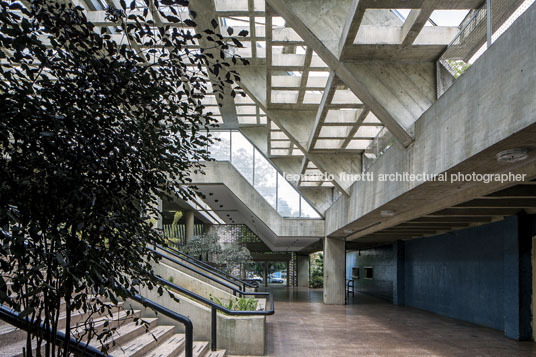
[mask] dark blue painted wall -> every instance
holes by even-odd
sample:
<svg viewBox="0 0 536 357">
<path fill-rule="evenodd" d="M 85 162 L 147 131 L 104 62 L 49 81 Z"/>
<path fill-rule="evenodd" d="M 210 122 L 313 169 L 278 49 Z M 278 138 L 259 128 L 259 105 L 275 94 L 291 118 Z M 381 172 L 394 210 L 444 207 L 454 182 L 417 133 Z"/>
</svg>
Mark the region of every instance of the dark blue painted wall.
<svg viewBox="0 0 536 357">
<path fill-rule="evenodd" d="M 360 267 L 360 278 L 354 281 L 354 285 L 357 291 L 391 301 L 393 297 L 393 277 L 395 273 L 395 264 L 392 246 L 390 245 L 358 252 L 348 252 L 346 256 L 346 278 L 351 280 L 351 271 L 352 267 Z M 364 267 L 373 267 L 374 278 L 370 280 L 365 278 Z"/>
<path fill-rule="evenodd" d="M 358 290 L 365 293 L 390 300 L 397 304 L 403 304 L 504 331 L 507 336 L 516 339 L 529 339 L 532 334 L 531 327 L 532 266 L 531 257 L 532 237 L 536 235 L 536 217 L 532 216 L 509 217 L 502 221 L 431 237 L 403 242 L 397 242 L 393 245 L 357 252 L 347 252 L 347 278 L 351 278 L 351 266 L 374 266 L 374 280 L 363 280 L 363 269 L 360 278 L 356 283 Z"/>
<path fill-rule="evenodd" d="M 450 233 L 430 238 L 418 239 L 405 242 L 405 301 L 407 305 L 431 311 L 451 317 L 502 330 L 504 326 L 504 252 L 505 242 L 515 241 L 517 236 L 517 221 L 515 217 L 503 221 Z"/>
</svg>

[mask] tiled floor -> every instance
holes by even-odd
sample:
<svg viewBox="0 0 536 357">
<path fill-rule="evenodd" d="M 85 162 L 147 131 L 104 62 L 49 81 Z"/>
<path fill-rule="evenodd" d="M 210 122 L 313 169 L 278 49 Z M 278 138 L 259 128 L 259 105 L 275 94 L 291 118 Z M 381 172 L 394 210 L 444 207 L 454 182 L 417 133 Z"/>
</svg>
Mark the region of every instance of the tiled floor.
<svg viewBox="0 0 536 357">
<path fill-rule="evenodd" d="M 285 357 L 316 356 L 323 357 L 334 356 L 338 357 L 353 356 L 536 356 L 536 342 L 515 342 L 504 337 L 502 332 L 439 316 L 428 312 L 406 307 L 398 307 L 384 301 L 360 294 L 356 294 L 351 305 L 340 306 L 322 304 L 322 291 L 303 288 L 272 288 L 276 301 L 276 313 L 267 320 L 267 355 Z"/>
</svg>

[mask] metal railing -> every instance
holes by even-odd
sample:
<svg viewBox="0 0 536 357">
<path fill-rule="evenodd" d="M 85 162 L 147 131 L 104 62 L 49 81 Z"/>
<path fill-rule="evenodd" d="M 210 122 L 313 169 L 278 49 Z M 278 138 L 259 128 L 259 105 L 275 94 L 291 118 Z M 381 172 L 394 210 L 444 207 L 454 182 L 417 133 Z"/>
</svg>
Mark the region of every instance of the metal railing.
<svg viewBox="0 0 536 357">
<path fill-rule="evenodd" d="M 87 342 L 80 341 L 71 336 L 67 337 L 65 333 L 59 330 L 54 333 L 51 327 L 47 327 L 42 323 L 38 323 L 26 316 L 21 317 L 20 313 L 6 306 L 0 305 L 0 319 L 15 327 L 33 334 L 38 334 L 46 340 L 60 347 L 64 346 L 68 337 L 69 340 L 69 350 L 84 356 L 100 357 L 109 356 L 109 354 L 105 354 L 98 349 L 92 346 Z M 185 357 L 193 357 L 193 325 L 190 319 L 156 303 L 136 293 L 131 299 L 164 315 L 183 324 L 185 329 Z"/>
<path fill-rule="evenodd" d="M 38 334 L 43 337 L 43 339 L 54 344 L 59 347 L 64 346 L 67 339 L 69 340 L 69 349 L 74 352 L 84 356 L 90 356 L 103 357 L 108 356 L 101 351 L 85 342 L 79 341 L 72 336 L 67 337 L 64 332 L 58 330 L 54 333 L 51 327 L 46 327 L 44 323 L 39 323 L 26 316 L 22 317 L 21 318 L 20 313 L 6 306 L 0 305 L 0 319 L 15 327 L 33 334 Z"/>
<path fill-rule="evenodd" d="M 244 292 L 246 287 L 253 288 L 259 287 L 256 284 L 237 278 L 202 261 L 192 257 L 176 249 L 169 247 L 157 246 L 157 248 L 162 250 L 172 255 L 177 258 L 188 262 L 188 263 L 206 271 L 208 271 L 212 274 L 226 281 L 231 284 L 241 287 Z"/>
<path fill-rule="evenodd" d="M 138 294 L 134 295 L 131 298 L 145 306 L 147 306 L 156 311 L 183 324 L 185 329 L 185 357 L 193 357 L 193 325 L 190 319 L 173 311 L 146 298 Z"/>
<path fill-rule="evenodd" d="M 269 310 L 264 310 L 244 311 L 230 310 L 214 302 L 164 279 L 158 276 L 157 280 L 163 285 L 172 290 L 174 290 L 181 294 L 193 299 L 211 308 L 211 350 L 214 351 L 217 349 L 217 312 L 218 310 L 223 313 L 232 316 L 264 316 L 273 315 L 275 311 L 274 308 L 274 300 L 271 293 L 247 292 L 243 292 L 243 295 L 250 296 L 257 296 L 261 295 L 269 297 Z"/>
</svg>

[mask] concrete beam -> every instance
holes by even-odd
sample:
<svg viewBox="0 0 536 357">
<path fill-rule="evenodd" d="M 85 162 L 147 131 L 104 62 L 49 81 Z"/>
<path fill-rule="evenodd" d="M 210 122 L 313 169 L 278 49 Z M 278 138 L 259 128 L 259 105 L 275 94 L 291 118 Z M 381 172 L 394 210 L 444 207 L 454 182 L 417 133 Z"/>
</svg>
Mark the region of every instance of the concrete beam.
<svg viewBox="0 0 536 357">
<path fill-rule="evenodd" d="M 312 28 L 312 23 L 319 21 L 318 17 L 313 17 L 305 23 L 302 19 L 302 15 L 295 13 L 288 3 L 281 0 L 268 0 L 269 5 L 279 13 L 320 57 L 337 75 L 356 95 L 362 101 L 366 104 L 402 144 L 407 146 L 412 142 L 413 138 L 404 126 L 400 124 L 396 113 L 390 111 L 382 105 L 379 99 L 359 80 L 346 63 L 340 63 L 335 54 L 325 44 L 322 39 L 315 34 L 319 31 Z M 337 47 L 336 52 L 339 52 Z"/>
<path fill-rule="evenodd" d="M 437 174 L 444 173 L 503 173 L 526 174 L 526 180 L 536 177 L 536 99 L 533 94 L 536 90 L 536 33 L 526 30 L 536 23 L 536 7 L 532 6 L 496 41 L 494 45 L 427 110 L 415 124 L 416 140 L 409 149 L 405 149 L 396 143 L 368 169 L 376 175 L 400 172 Z M 358 182 L 353 184 L 349 198 L 341 197 L 326 214 L 327 235 L 347 236 L 344 230 L 353 229 L 355 233 L 347 239 L 358 239 L 378 231 L 467 201 L 512 186 L 513 182 L 494 182 L 484 185 L 480 182 L 380 182 L 376 180 L 372 182 Z M 521 146 L 529 148 L 529 156 L 526 160 L 511 164 L 497 163 L 496 154 L 501 151 Z M 392 217 L 381 217 L 380 210 L 393 210 L 397 213 Z M 514 62 L 511 53 L 517 53 Z"/>
</svg>

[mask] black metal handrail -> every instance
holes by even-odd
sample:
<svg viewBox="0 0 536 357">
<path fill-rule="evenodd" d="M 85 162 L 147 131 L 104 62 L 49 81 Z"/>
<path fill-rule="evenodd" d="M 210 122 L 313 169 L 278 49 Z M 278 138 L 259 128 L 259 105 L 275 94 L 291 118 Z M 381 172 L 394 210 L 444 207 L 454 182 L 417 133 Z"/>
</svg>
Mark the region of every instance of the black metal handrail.
<svg viewBox="0 0 536 357">
<path fill-rule="evenodd" d="M 158 248 L 167 252 L 171 254 L 180 259 L 190 261 L 189 263 L 198 267 L 205 270 L 210 270 L 212 274 L 216 275 L 228 281 L 231 280 L 234 284 L 238 286 L 240 284 L 244 291 L 246 287 L 255 288 L 257 287 L 257 285 L 241 279 L 235 277 L 208 264 L 207 263 L 190 256 L 174 248 L 170 247 L 165 247 L 157 245 Z"/>
<path fill-rule="evenodd" d="M 226 282 L 221 281 L 217 279 L 213 276 L 211 276 L 215 274 L 210 275 L 191 266 L 183 263 L 174 258 L 168 256 L 152 248 L 148 247 L 147 249 L 152 252 L 163 258 L 168 260 L 182 267 L 194 272 L 199 275 L 204 277 L 225 287 L 231 290 L 235 296 L 237 295 L 242 296 L 246 293 L 250 294 L 245 289 L 241 290 L 239 285 L 234 283 L 230 282 L 224 278 L 223 278 Z M 255 293 L 259 295 L 265 295 L 269 293 Z M 199 268 L 206 271 L 206 270 L 201 267 Z M 159 248 L 167 252 L 167 250 Z M 229 284 L 237 286 L 235 287 Z M 198 266 L 193 264 L 191 265 Z"/>
<path fill-rule="evenodd" d="M 0 305 L 0 319 L 20 329 L 35 334 L 37 331 L 46 340 L 55 344 L 60 347 L 65 345 L 65 341 L 69 338 L 69 349 L 73 352 L 86 356 L 103 357 L 108 356 L 88 343 L 76 340 L 73 336 L 67 337 L 64 332 L 57 330 L 54 334 L 51 327 L 46 327 L 44 323 L 37 323 L 27 316 L 21 317 L 20 313 L 6 306 Z"/>
<path fill-rule="evenodd" d="M 273 315 L 275 311 L 274 308 L 274 300 L 271 293 L 245 292 L 242 295 L 260 296 L 258 295 L 268 296 L 270 301 L 270 309 L 266 310 L 244 311 L 230 310 L 214 302 L 188 290 L 166 280 L 158 276 L 158 281 L 163 285 L 206 305 L 210 306 L 211 310 L 211 350 L 214 351 L 217 349 L 217 312 L 218 310 L 230 316 L 264 316 Z"/>
<path fill-rule="evenodd" d="M 47 327 L 42 323 L 38 323 L 26 316 L 21 317 L 20 313 L 6 306 L 0 305 L 0 319 L 15 327 L 34 334 L 37 332 L 46 340 L 55 344 L 60 347 L 64 346 L 67 338 L 65 333 L 58 330 L 54 333 L 51 327 Z M 160 313 L 183 324 L 185 328 L 185 357 L 193 357 L 193 325 L 190 319 L 152 301 L 138 294 L 131 297 L 131 298 L 145 306 L 147 306 Z M 105 354 L 98 349 L 92 346 L 87 342 L 80 341 L 69 335 L 69 349 L 74 352 L 84 356 L 99 357 L 111 356 L 109 354 Z"/>
<path fill-rule="evenodd" d="M 193 325 L 191 321 L 188 317 L 181 315 L 138 294 L 136 294 L 131 298 L 145 306 L 148 306 L 152 309 L 162 314 L 183 324 L 185 329 L 185 357 L 193 357 Z"/>
</svg>

